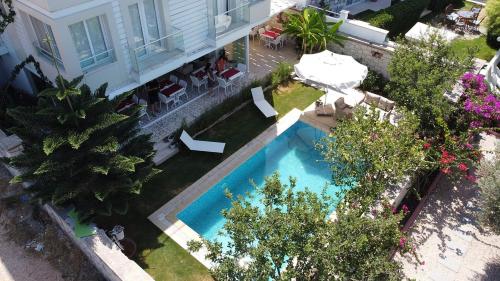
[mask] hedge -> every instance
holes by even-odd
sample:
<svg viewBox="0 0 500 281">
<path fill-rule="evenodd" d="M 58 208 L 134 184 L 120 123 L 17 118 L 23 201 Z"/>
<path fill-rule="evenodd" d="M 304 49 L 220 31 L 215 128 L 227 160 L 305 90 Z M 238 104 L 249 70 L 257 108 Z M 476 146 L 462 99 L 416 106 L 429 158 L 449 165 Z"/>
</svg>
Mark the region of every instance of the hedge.
<svg viewBox="0 0 500 281">
<path fill-rule="evenodd" d="M 431 0 L 407 0 L 393 5 L 387 8 L 366 16 L 363 20 L 368 21 L 371 25 L 388 30 L 391 38 L 409 30 L 419 19 L 421 14 L 429 4 Z"/>
<path fill-rule="evenodd" d="M 431 10 L 435 13 L 443 13 L 447 5 L 452 4 L 456 7 L 460 7 L 464 5 L 464 3 L 463 5 L 464 0 L 430 0 L 430 3 L 428 7 L 430 11 Z"/>
</svg>

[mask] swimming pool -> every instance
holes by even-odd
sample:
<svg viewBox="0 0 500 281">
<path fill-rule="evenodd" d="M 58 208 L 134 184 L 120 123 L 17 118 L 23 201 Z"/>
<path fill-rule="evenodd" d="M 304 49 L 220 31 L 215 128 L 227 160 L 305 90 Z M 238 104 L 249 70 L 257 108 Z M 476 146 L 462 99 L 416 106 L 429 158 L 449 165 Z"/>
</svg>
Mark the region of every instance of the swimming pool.
<svg viewBox="0 0 500 281">
<path fill-rule="evenodd" d="M 290 175 L 298 180 L 295 190 L 300 191 L 306 188 L 319 195 L 327 185 L 327 194 L 333 197 L 340 188 L 331 184 L 331 170 L 328 164 L 322 161 L 322 155 L 315 149 L 314 144 L 326 136 L 326 133 L 303 122 L 298 121 L 284 132 L 221 180 L 177 215 L 178 218 L 204 238 L 212 241 L 216 239 L 224 244 L 226 238 L 218 234 L 226 221 L 220 212 L 231 207 L 231 201 L 225 196 L 225 190 L 229 190 L 234 196 L 242 195 L 246 197 L 246 193 L 252 193 L 254 189 L 250 182 L 252 179 L 257 186 L 263 186 L 265 177 L 272 175 L 275 171 L 279 171 L 282 182 L 288 184 Z M 255 206 L 259 205 L 259 198 L 255 196 L 251 199 Z"/>
</svg>

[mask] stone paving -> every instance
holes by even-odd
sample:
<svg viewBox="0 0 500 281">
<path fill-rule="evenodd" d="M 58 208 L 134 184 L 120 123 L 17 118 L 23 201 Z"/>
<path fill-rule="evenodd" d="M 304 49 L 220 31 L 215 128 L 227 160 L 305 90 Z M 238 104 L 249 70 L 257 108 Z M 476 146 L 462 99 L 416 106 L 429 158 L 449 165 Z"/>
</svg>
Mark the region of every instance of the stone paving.
<svg viewBox="0 0 500 281">
<path fill-rule="evenodd" d="M 264 47 L 262 43 L 257 38 L 254 40 L 250 40 L 250 59 L 249 72 L 241 84 L 234 87 L 231 94 L 225 95 L 223 90 L 220 91 L 216 88 L 211 91 L 202 92 L 201 94 L 189 93 L 191 100 L 168 112 L 163 113 L 162 117 L 157 117 L 155 121 L 149 123 L 141 131 L 152 134 L 152 141 L 158 142 L 182 126 L 183 122 L 189 124 L 195 120 L 205 112 L 217 105 L 232 95 L 239 93 L 241 86 L 254 80 L 263 78 L 273 70 L 279 62 L 286 61 L 293 63 L 297 63 L 297 57 L 291 43 L 279 50 L 274 50 Z"/>
<path fill-rule="evenodd" d="M 414 259 L 397 255 L 396 259 L 402 261 L 405 275 L 409 278 L 413 278 L 420 281 L 460 281 L 471 280 L 496 281 L 500 280 L 500 235 L 495 235 L 482 228 L 477 221 L 479 191 L 477 185 L 465 181 L 455 185 L 444 177 L 438 184 L 437 190 L 432 194 L 416 220 L 415 224 L 410 232 L 411 236 L 415 241 L 417 246 L 417 254 L 424 264 L 419 266 Z M 500 142 L 496 137 L 483 135 L 481 146 L 483 153 L 490 154 L 487 158 L 491 157 L 491 151 L 494 151 L 495 144 Z"/>
</svg>

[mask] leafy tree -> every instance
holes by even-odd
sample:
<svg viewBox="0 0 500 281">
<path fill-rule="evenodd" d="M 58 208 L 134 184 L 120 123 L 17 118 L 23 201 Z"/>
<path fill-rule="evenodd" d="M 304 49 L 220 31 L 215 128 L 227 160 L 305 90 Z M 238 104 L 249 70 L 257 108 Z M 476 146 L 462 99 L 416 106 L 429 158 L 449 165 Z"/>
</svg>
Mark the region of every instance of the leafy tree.
<svg viewBox="0 0 500 281">
<path fill-rule="evenodd" d="M 481 190 L 480 201 L 481 208 L 480 217 L 481 222 L 486 226 L 490 227 L 495 233 L 500 234 L 500 157 L 499 159 L 500 151 L 500 145 L 497 145 L 496 149 L 495 158 L 491 161 L 485 160 L 481 162 L 478 173 L 479 177 L 478 184 Z"/>
<path fill-rule="evenodd" d="M 0 34 L 4 32 L 7 27 L 10 23 L 14 22 L 14 18 L 16 14 L 13 5 L 12 0 L 0 0 Z M 3 9 L 7 7 L 7 10 Z"/>
<path fill-rule="evenodd" d="M 405 41 L 401 38 L 389 64 L 388 69 L 390 76 L 390 81 L 386 87 L 389 97 L 401 105 L 416 113 L 420 120 L 420 131 L 425 136 L 443 136 L 450 133 L 448 127 L 449 119 L 456 108 L 444 96 L 445 91 L 450 91 L 461 75 L 472 66 L 472 56 L 470 51 L 466 56 L 454 53 L 449 44 L 436 34 L 429 34 L 428 38 L 414 42 Z"/>
<path fill-rule="evenodd" d="M 93 94 L 87 85 L 78 86 L 83 77 L 77 78 L 69 82 L 59 76 L 56 80 L 57 88 L 49 88 L 41 92 L 36 106 L 18 107 L 7 111 L 16 124 L 11 130 L 23 140 L 25 149 L 23 154 L 9 160 L 9 164 L 21 170 L 22 174 L 12 180 L 18 182 L 23 181 L 33 183 L 28 190 L 34 195 L 34 199 L 43 202 L 50 202 L 57 205 L 74 205 L 83 219 L 87 220 L 97 215 L 109 215 L 114 212 L 123 214 L 127 211 L 129 198 L 140 193 L 144 182 L 150 179 L 156 172 L 151 161 L 153 152 L 149 136 L 139 134 L 138 124 L 140 107 L 136 106 L 131 108 L 124 114 L 115 113 L 115 109 L 126 95 L 110 100 L 105 95 L 107 84 L 102 85 Z"/>
<path fill-rule="evenodd" d="M 425 166 L 423 159 L 425 155 L 422 146 L 422 141 L 416 138 L 418 126 L 418 120 L 414 115 L 399 108 L 398 109 L 403 116 L 398 122 L 397 126 L 392 125 L 388 120 L 380 121 L 378 111 L 367 112 L 363 107 L 358 107 L 354 113 L 354 118 L 341 121 L 328 139 L 318 145 L 322 152 L 326 161 L 330 163 L 333 171 L 333 182 L 340 186 L 351 186 L 352 188 L 346 192 L 345 199 L 347 206 L 354 206 L 366 211 L 388 186 L 400 183 L 409 175 L 413 174 L 416 170 Z"/>
<path fill-rule="evenodd" d="M 487 41 L 488 45 L 494 49 L 500 49 L 500 43 L 497 38 L 500 37 L 500 0 L 490 0 L 486 2 L 487 22 Z"/>
<path fill-rule="evenodd" d="M 329 198 L 307 191 L 302 192 L 294 191 L 295 180 L 291 178 L 289 186 L 281 184 L 277 173 L 266 179 L 264 187 L 256 189 L 263 207 L 257 207 L 240 197 L 232 203 L 232 208 L 224 211 L 223 215 L 227 220 L 224 226 L 224 234 L 228 236 L 231 242 L 225 246 L 221 242 L 206 241 L 190 241 L 190 251 L 198 251 L 204 246 L 208 251 L 206 258 L 216 265 L 211 271 L 214 278 L 218 280 L 301 280 L 400 280 L 400 264 L 389 260 L 389 252 L 396 247 L 403 236 L 399 229 L 399 220 L 402 215 L 394 215 L 389 211 L 372 219 L 361 215 L 356 211 L 337 214 L 337 221 L 327 220 L 331 203 Z"/>
<path fill-rule="evenodd" d="M 300 13 L 293 13 L 287 14 L 287 20 L 284 25 L 284 33 L 289 34 L 297 38 L 300 43 L 300 48 L 303 53 L 311 53 L 318 50 L 322 50 L 326 49 L 328 43 L 342 44 L 342 43 L 346 38 L 343 36 L 338 34 L 338 30 L 343 22 L 341 21 L 335 23 L 327 22 L 326 19 L 325 14 L 313 8 L 306 8 Z"/>
</svg>

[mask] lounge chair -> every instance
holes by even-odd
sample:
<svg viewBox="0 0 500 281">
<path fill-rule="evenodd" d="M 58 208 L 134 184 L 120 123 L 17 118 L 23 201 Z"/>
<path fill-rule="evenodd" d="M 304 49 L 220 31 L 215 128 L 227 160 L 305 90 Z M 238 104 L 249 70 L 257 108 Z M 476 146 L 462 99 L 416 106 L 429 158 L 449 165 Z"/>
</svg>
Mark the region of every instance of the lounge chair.
<svg viewBox="0 0 500 281">
<path fill-rule="evenodd" d="M 251 90 L 254 103 L 259 109 L 267 118 L 278 114 L 278 112 L 265 100 L 263 91 L 261 87 L 256 87 L 258 88 L 252 88 Z"/>
<path fill-rule="evenodd" d="M 225 143 L 206 141 L 200 141 L 192 139 L 192 137 L 185 131 L 183 131 L 181 135 L 180 139 L 190 150 L 197 151 L 206 152 L 219 153 L 223 153 L 225 145 Z"/>
</svg>

